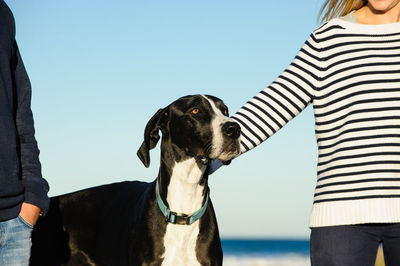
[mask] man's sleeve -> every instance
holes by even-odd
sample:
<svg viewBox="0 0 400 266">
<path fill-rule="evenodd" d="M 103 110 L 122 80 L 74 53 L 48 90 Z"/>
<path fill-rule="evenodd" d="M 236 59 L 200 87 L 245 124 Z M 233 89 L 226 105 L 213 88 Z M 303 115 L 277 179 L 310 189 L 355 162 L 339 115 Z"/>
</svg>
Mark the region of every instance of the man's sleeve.
<svg viewBox="0 0 400 266">
<path fill-rule="evenodd" d="M 49 205 L 49 199 L 47 195 L 49 188 L 47 181 L 41 176 L 41 165 L 39 159 L 39 151 L 34 134 L 34 123 L 31 108 L 31 85 L 16 43 L 14 43 L 14 52 L 12 62 L 13 79 L 14 83 L 15 103 L 16 108 L 15 112 L 17 131 L 19 137 L 20 149 L 20 155 L 22 182 L 25 188 L 25 202 L 38 206 L 43 212 L 47 212 Z"/>
</svg>

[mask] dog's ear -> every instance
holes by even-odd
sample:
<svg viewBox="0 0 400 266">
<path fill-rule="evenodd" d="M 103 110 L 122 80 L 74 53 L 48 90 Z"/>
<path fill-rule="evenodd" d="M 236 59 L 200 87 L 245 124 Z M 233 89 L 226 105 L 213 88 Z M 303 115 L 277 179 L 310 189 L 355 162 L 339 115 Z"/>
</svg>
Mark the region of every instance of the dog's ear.
<svg viewBox="0 0 400 266">
<path fill-rule="evenodd" d="M 137 153 L 138 156 L 144 165 L 148 168 L 150 164 L 150 150 L 154 148 L 157 144 L 160 138 L 159 132 L 163 127 L 167 123 L 165 123 L 169 115 L 167 108 L 159 109 L 153 116 L 149 121 L 146 126 L 144 134 L 144 140 Z"/>
</svg>

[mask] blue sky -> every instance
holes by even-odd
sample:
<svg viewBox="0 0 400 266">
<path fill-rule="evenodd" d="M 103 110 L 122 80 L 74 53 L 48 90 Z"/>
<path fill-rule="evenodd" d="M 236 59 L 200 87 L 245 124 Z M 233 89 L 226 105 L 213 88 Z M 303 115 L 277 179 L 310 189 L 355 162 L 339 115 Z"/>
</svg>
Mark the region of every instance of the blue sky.
<svg viewBox="0 0 400 266">
<path fill-rule="evenodd" d="M 153 181 L 158 171 L 159 149 L 152 151 L 152 166 L 147 170 L 135 154 L 143 139 L 143 130 L 148 120 L 160 107 L 164 107 L 177 98 L 190 94 L 211 94 L 223 99 L 233 113 L 260 90 L 267 86 L 286 68 L 309 35 L 317 26 L 317 16 L 322 0 L 299 1 L 295 0 L 282 1 L 254 0 L 189 1 L 81 0 L 58 1 L 50 0 L 6 0 L 13 12 L 17 23 L 17 39 L 33 88 L 32 105 L 44 176 L 51 185 L 50 195 L 57 195 L 93 186 L 126 180 Z M 308 108 L 262 145 L 234 160 L 230 166 L 222 168 L 210 177 L 211 196 L 217 215 L 221 236 L 226 237 L 271 237 L 306 238 L 309 234 L 308 223 L 316 180 L 317 153 L 312 108 Z"/>
</svg>

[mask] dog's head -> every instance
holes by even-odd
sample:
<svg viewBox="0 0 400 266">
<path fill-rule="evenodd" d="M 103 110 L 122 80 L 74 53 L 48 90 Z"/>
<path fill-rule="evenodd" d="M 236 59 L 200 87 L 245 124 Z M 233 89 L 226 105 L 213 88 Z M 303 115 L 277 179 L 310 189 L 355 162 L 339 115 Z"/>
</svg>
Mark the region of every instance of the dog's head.
<svg viewBox="0 0 400 266">
<path fill-rule="evenodd" d="M 239 154 L 240 148 L 239 137 L 240 139 L 240 126 L 229 117 L 228 109 L 224 103 L 219 99 L 213 96 L 203 95 L 191 95 L 180 98 L 165 108 L 158 110 L 146 125 L 144 136 L 144 140 L 137 154 L 145 166 L 149 168 L 150 162 L 150 156 L 149 151 L 156 146 L 160 138 L 159 131 L 161 131 L 163 136 L 163 144 L 171 146 L 171 156 L 174 156 L 174 160 L 181 161 L 191 157 L 207 161 L 217 159 L 227 163 L 234 157 Z"/>
</svg>

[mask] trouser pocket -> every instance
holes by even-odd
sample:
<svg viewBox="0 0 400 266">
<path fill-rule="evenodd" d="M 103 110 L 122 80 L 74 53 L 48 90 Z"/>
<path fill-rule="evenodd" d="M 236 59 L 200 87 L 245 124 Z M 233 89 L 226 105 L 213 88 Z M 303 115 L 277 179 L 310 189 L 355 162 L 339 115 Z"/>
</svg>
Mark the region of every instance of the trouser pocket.
<svg viewBox="0 0 400 266">
<path fill-rule="evenodd" d="M 34 226 L 28 222 L 20 215 L 18 215 L 18 220 L 25 226 L 30 229 L 33 229 Z"/>
</svg>

